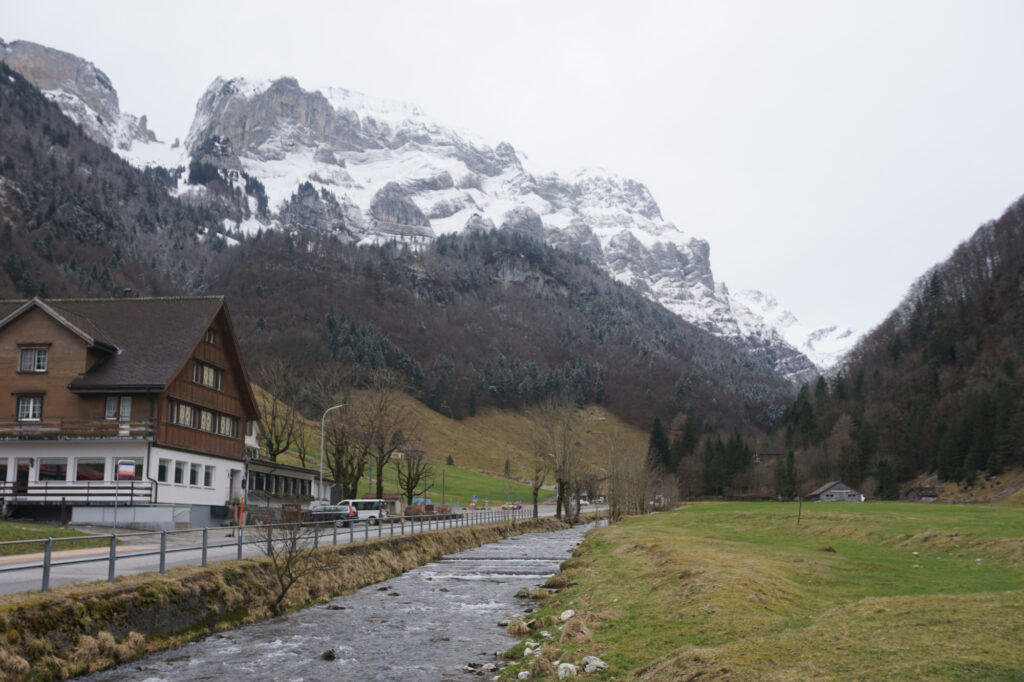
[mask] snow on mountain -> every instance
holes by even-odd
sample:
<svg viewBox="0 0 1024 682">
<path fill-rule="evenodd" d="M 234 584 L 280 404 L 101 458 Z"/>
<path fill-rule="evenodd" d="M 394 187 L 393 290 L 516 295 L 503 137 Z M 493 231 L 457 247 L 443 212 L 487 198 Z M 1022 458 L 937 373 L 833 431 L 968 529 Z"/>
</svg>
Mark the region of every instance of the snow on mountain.
<svg viewBox="0 0 1024 682">
<path fill-rule="evenodd" d="M 556 173 L 531 173 L 523 158 L 508 142 L 492 146 L 480 139 L 442 126 L 414 104 L 388 101 L 341 88 L 307 91 L 290 77 L 270 82 L 217 78 L 202 96 L 184 146 L 195 158 L 210 140 L 230 140 L 231 154 L 217 158 L 222 167 L 239 169 L 264 183 L 271 211 L 285 217 L 298 187 L 305 183 L 336 198 L 340 209 L 330 214 L 332 224 L 313 229 L 339 230 L 339 220 L 350 239 L 370 243 L 398 238 L 416 241 L 483 225 L 524 231 L 561 248 L 580 250 L 611 274 L 686 319 L 718 335 L 731 338 L 796 382 L 809 380 L 818 370 L 781 332 L 731 297 L 726 287 L 714 281 L 707 242 L 683 231 L 664 218 L 651 192 L 641 183 L 601 169 L 585 169 L 566 179 Z"/>
<path fill-rule="evenodd" d="M 793 346 L 797 348 L 820 368 L 826 370 L 834 366 L 844 354 L 852 348 L 861 335 L 851 328 L 834 325 L 820 328 L 814 328 L 803 325 L 792 312 L 781 307 L 775 298 L 757 290 L 743 290 L 733 294 L 733 299 L 736 304 L 737 318 L 742 320 L 749 315 L 753 315 L 757 323 L 763 321 L 775 329 Z"/>
<path fill-rule="evenodd" d="M 161 150 L 166 146 L 157 141 L 155 133 L 148 129 L 146 116 L 139 117 L 120 111 L 117 93 L 107 76 L 93 64 L 74 55 L 27 41 L 14 41 L 8 44 L 0 39 L 0 59 L 23 76 L 52 100 L 94 140 L 125 156 L 135 146 L 135 160 L 141 162 L 147 157 L 156 155 L 153 161 L 167 161 L 167 155 Z"/>
<path fill-rule="evenodd" d="M 347 240 L 371 243 L 396 239 L 418 242 L 443 234 L 495 227 L 524 231 L 557 247 L 581 252 L 615 277 L 693 323 L 739 344 L 797 383 L 809 380 L 819 371 L 808 357 L 827 366 L 843 346 L 843 334 L 820 330 L 802 337 L 795 327 L 768 322 L 769 311 L 747 299 L 733 297 L 712 275 L 709 244 L 665 220 L 655 199 L 644 184 L 601 169 L 583 169 L 567 179 L 554 172 L 530 172 L 524 157 L 505 141 L 493 146 L 477 137 L 442 125 L 414 104 L 385 100 L 342 88 L 303 89 L 295 79 L 216 78 L 198 100 L 194 120 L 183 145 L 160 143 L 144 120 L 119 111 L 117 94 L 107 77 L 92 64 L 73 55 L 23 41 L 0 43 L 0 57 L 41 89 L 91 136 L 137 165 L 176 168 L 195 160 L 231 172 L 231 183 L 240 184 L 239 172 L 259 180 L 265 188 L 269 215 L 253 216 L 224 228 L 250 234 L 271 224 L 291 229 L 328 230 Z M 205 187 L 185 185 L 182 178 L 177 193 L 203 193 Z"/>
</svg>

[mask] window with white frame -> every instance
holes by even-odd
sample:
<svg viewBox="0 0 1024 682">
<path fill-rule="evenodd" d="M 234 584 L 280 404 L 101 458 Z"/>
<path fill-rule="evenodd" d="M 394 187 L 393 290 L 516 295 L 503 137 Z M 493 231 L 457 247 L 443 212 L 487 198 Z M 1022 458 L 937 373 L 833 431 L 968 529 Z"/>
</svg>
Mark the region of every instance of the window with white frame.
<svg viewBox="0 0 1024 682">
<path fill-rule="evenodd" d="M 200 482 L 200 476 L 202 468 L 202 465 L 198 464 L 191 464 L 190 471 L 189 481 L 189 485 L 194 486 L 198 486 Z"/>
<path fill-rule="evenodd" d="M 17 419 L 20 421 L 37 421 L 41 420 L 43 401 L 43 396 L 17 396 Z"/>
<path fill-rule="evenodd" d="M 213 487 L 214 475 L 215 467 L 208 465 L 204 469 L 204 476 L 203 485 L 206 487 Z"/>
<path fill-rule="evenodd" d="M 19 355 L 19 372 L 27 373 L 38 372 L 46 372 L 48 359 L 48 348 L 21 348 Z"/>
<path fill-rule="evenodd" d="M 185 471 L 186 463 L 181 461 L 175 461 L 174 480 L 174 484 L 184 484 Z"/>
<path fill-rule="evenodd" d="M 67 481 L 67 458 L 44 458 L 39 460 L 38 480 L 43 481 L 53 480 L 54 481 Z"/>
<path fill-rule="evenodd" d="M 105 478 L 106 458 L 76 458 L 75 481 L 103 481 Z"/>
<path fill-rule="evenodd" d="M 171 465 L 171 460 L 167 459 L 159 459 L 158 464 L 158 473 L 157 480 L 164 483 L 169 482 L 169 478 Z"/>
</svg>

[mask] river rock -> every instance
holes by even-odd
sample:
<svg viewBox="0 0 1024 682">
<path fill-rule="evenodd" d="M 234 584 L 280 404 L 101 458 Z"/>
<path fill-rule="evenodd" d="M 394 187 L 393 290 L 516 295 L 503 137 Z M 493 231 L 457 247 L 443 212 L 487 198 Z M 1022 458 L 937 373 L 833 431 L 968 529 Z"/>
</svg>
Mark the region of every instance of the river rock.
<svg viewBox="0 0 1024 682">
<path fill-rule="evenodd" d="M 540 636 L 543 638 L 549 638 L 551 637 L 551 633 L 545 630 L 540 632 Z"/>
<path fill-rule="evenodd" d="M 578 676 L 578 670 L 576 666 L 570 663 L 559 663 L 557 670 L 558 679 L 564 679 Z"/>
<path fill-rule="evenodd" d="M 597 657 L 593 656 L 585 656 L 582 661 L 583 671 L 586 673 L 591 673 L 606 670 L 608 666 L 604 661 Z"/>
<path fill-rule="evenodd" d="M 514 596 L 518 598 L 530 598 L 532 593 L 532 589 L 528 587 L 524 587 L 517 591 Z"/>
<path fill-rule="evenodd" d="M 562 622 L 567 621 L 576 615 L 576 611 L 569 609 L 562 612 L 559 617 Z"/>
<path fill-rule="evenodd" d="M 530 678 L 530 674 L 529 671 L 520 671 L 517 676 L 518 681 L 519 680 L 526 680 Z"/>
<path fill-rule="evenodd" d="M 499 668 L 498 666 L 492 663 L 486 663 L 479 669 L 484 672 L 496 672 Z"/>
<path fill-rule="evenodd" d="M 322 653 L 320 657 L 323 660 L 328 661 L 332 661 L 337 659 L 337 653 L 333 648 Z"/>
<path fill-rule="evenodd" d="M 528 646 L 524 648 L 523 657 L 527 657 L 533 654 L 533 650 L 532 648 Z"/>
<path fill-rule="evenodd" d="M 505 627 L 509 625 L 510 623 L 509 619 L 504 619 L 500 621 L 499 620 L 498 625 L 500 627 Z"/>
</svg>

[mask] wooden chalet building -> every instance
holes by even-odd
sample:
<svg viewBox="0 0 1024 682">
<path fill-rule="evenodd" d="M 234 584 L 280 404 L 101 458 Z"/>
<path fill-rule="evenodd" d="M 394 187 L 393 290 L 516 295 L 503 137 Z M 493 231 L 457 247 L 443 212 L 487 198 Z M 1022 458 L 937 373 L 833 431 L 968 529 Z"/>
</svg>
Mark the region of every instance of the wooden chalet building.
<svg viewBox="0 0 1024 682">
<path fill-rule="evenodd" d="M 860 492 L 841 481 L 832 481 L 823 485 L 808 495 L 809 500 L 819 502 L 864 502 L 864 497 Z"/>
<path fill-rule="evenodd" d="M 219 523 L 227 505 L 241 498 L 247 461 L 246 438 L 260 416 L 223 297 L 105 299 L 0 301 L 0 491 L 5 511 L 40 518 L 57 508 L 72 509 L 71 522 L 109 523 L 115 496 L 121 508 L 121 523 L 138 527 L 168 528 Z"/>
</svg>

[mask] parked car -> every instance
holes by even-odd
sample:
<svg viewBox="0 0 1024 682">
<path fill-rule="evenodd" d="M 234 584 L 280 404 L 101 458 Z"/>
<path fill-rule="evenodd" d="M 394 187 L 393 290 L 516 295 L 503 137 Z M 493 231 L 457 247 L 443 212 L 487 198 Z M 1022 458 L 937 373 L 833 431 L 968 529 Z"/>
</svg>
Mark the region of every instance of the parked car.
<svg viewBox="0 0 1024 682">
<path fill-rule="evenodd" d="M 315 508 L 310 512 L 310 519 L 314 522 L 325 522 L 332 521 L 338 526 L 346 527 L 359 518 L 355 507 L 344 502 L 335 505 L 328 505 Z"/>
<path fill-rule="evenodd" d="M 522 505 L 520 503 L 509 502 L 502 504 L 501 509 L 504 510 L 517 510 L 522 508 Z"/>
<path fill-rule="evenodd" d="M 353 506 L 358 516 L 358 520 L 365 520 L 372 525 L 376 525 L 379 521 L 388 517 L 386 509 L 386 502 L 382 499 L 364 499 L 360 500 L 344 500 L 339 503 Z"/>
</svg>

